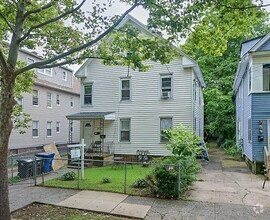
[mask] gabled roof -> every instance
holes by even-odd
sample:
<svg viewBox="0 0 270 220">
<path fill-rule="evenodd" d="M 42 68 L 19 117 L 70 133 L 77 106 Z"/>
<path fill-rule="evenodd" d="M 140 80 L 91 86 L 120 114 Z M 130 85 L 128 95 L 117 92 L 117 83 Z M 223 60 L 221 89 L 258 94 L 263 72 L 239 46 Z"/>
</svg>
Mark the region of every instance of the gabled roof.
<svg viewBox="0 0 270 220">
<path fill-rule="evenodd" d="M 247 71 L 249 60 L 250 62 L 250 54 L 263 51 L 269 51 L 270 53 L 270 32 L 266 35 L 262 36 L 243 42 L 241 46 L 241 61 L 239 62 L 235 78 L 233 86 L 234 92 L 235 93 L 236 93 L 241 82 L 243 77 Z"/>
<path fill-rule="evenodd" d="M 133 25 L 141 31 L 142 31 L 142 33 L 149 37 L 160 37 L 160 36 L 152 32 L 142 23 L 136 19 L 132 16 L 128 14 L 120 23 L 116 28 L 117 29 L 121 28 L 122 27 L 126 24 L 131 24 Z M 184 62 L 183 64 L 184 68 L 190 68 L 188 67 L 194 68 L 194 71 L 197 76 L 198 80 L 199 80 L 202 87 L 206 87 L 206 85 L 204 81 L 202 73 L 199 66 L 197 62 L 182 51 L 181 50 L 177 48 L 177 53 L 178 51 L 179 55 L 184 57 L 187 65 L 185 66 Z M 87 75 L 86 68 L 93 60 L 94 59 L 90 58 L 86 60 L 80 68 L 76 71 L 75 76 L 79 78 L 84 77 Z"/>
</svg>

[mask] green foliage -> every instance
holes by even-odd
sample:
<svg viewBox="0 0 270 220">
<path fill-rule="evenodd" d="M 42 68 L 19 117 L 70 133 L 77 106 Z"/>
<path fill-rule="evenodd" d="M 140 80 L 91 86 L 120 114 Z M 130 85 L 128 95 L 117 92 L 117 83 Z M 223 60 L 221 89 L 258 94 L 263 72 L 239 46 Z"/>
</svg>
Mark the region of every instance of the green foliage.
<svg viewBox="0 0 270 220">
<path fill-rule="evenodd" d="M 240 56 L 241 43 L 247 39 L 263 35 L 270 31 L 268 25 L 264 23 L 267 18 L 259 9 L 252 8 L 250 12 L 248 10 L 244 13 L 251 13 L 251 17 L 244 21 L 243 26 L 238 29 L 237 26 L 241 25 L 240 21 L 245 17 L 234 19 L 230 22 L 235 22 L 235 24 L 230 31 L 226 31 L 229 33 L 233 32 L 235 34 L 227 35 L 227 33 L 221 41 L 216 37 L 214 33 L 209 34 L 208 28 L 196 29 L 188 38 L 185 44 L 182 48 L 183 50 L 197 60 L 202 70 L 207 87 L 204 90 L 204 94 L 205 132 L 210 139 L 218 139 L 221 143 L 226 140 L 233 140 L 235 135 L 235 110 L 233 100 L 233 91 L 232 87 L 236 71 Z M 227 12 L 223 6 L 221 11 L 227 20 L 228 16 L 233 14 L 235 12 L 231 11 Z M 226 46 L 222 50 L 218 49 L 217 52 L 213 50 L 223 44 L 222 41 L 226 42 Z M 251 4 L 250 1 L 243 1 L 237 6 L 242 7 L 240 6 Z M 217 33 L 219 33 L 219 25 L 209 26 L 211 30 L 217 29 Z M 235 7 L 237 2 L 232 0 L 228 2 L 228 4 Z M 257 14 L 261 15 L 246 23 L 250 19 Z M 211 45 L 213 41 L 217 42 L 212 45 Z M 215 22 L 224 22 L 220 20 Z M 206 18 L 211 20 L 213 18 Z M 226 26 L 225 22 L 224 24 L 220 24 Z M 210 37 L 213 39 L 210 41 Z"/>
<path fill-rule="evenodd" d="M 189 184 L 196 180 L 196 174 L 200 169 L 200 165 L 197 161 L 196 158 L 201 149 L 197 144 L 201 139 L 199 138 L 195 138 L 194 132 L 190 129 L 181 124 L 172 130 L 165 130 L 165 136 L 169 142 L 166 146 L 172 153 L 174 156 L 156 159 L 155 162 L 155 167 L 150 175 L 146 176 L 146 180 L 153 194 L 158 197 L 169 198 L 177 198 L 179 194 L 184 192 Z"/>
<path fill-rule="evenodd" d="M 145 178 L 147 182 L 150 187 L 152 192 L 156 197 L 167 198 L 177 198 L 178 196 L 178 188 L 177 184 L 178 182 L 178 172 L 174 169 L 170 171 L 169 166 L 163 165 L 157 165 L 153 172 Z"/>
<path fill-rule="evenodd" d="M 166 143 L 166 148 L 170 150 L 173 154 L 179 156 L 180 158 L 195 157 L 197 156 L 199 151 L 200 151 L 200 147 L 197 146 L 197 143 L 202 139 L 200 138 L 195 138 L 195 132 L 190 129 L 186 127 L 182 124 L 180 123 L 178 127 L 177 125 L 174 129 L 165 131 L 165 135 L 169 143 L 167 145 Z"/>
<path fill-rule="evenodd" d="M 224 148 L 225 153 L 232 156 L 238 160 L 241 160 L 242 158 L 242 154 L 240 150 L 238 148 L 235 143 L 230 143 L 230 140 L 229 142 L 225 142 L 220 146 Z"/>
<path fill-rule="evenodd" d="M 66 172 L 65 175 L 64 173 L 62 177 L 64 181 L 71 181 L 76 179 L 76 173 L 73 171 L 68 171 L 70 172 Z"/>
<path fill-rule="evenodd" d="M 8 183 L 11 184 L 22 181 L 22 178 L 18 176 L 13 176 L 15 177 L 11 177 L 8 179 Z"/>
<path fill-rule="evenodd" d="M 146 180 L 144 179 L 138 179 L 134 181 L 132 185 L 133 188 L 147 188 L 148 186 L 148 184 Z"/>
<path fill-rule="evenodd" d="M 100 182 L 104 183 L 102 184 L 111 183 L 111 179 L 109 177 L 105 177 L 101 179 L 103 180 Z"/>
</svg>

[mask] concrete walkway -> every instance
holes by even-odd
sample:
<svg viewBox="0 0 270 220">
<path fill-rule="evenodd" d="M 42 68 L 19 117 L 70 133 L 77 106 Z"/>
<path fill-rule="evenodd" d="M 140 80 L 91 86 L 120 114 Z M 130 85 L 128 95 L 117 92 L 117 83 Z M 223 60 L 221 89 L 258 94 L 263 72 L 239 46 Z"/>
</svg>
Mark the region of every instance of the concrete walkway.
<svg viewBox="0 0 270 220">
<path fill-rule="evenodd" d="M 110 214 L 114 214 L 136 218 L 151 220 L 183 220 L 207 220 L 234 220 L 256 220 L 270 220 L 270 182 L 267 182 L 264 191 L 262 188 L 263 178 L 251 174 L 246 168 L 245 164 L 241 162 L 236 162 L 227 157 L 220 149 L 212 149 L 210 152 L 210 162 L 204 163 L 202 171 L 198 177 L 198 181 L 194 183 L 190 189 L 186 194 L 187 201 L 181 200 L 166 200 L 155 198 L 150 198 L 131 196 L 115 193 L 50 188 L 33 186 L 28 183 L 9 186 L 11 212 L 34 202 L 39 202 L 56 205 L 83 209 Z M 45 180 L 57 177 L 68 170 L 62 170 L 45 176 Z"/>
<path fill-rule="evenodd" d="M 222 203 L 246 205 L 251 206 L 270 207 L 270 182 L 266 182 L 265 189 L 262 189 L 263 181 L 264 179 L 262 175 L 253 175 L 247 168 L 245 162 L 240 162 L 229 156 L 225 155 L 221 149 L 216 148 L 214 149 L 210 149 L 210 162 L 204 162 L 202 172 L 198 175 L 197 180 L 186 194 L 186 198 L 189 200 L 198 201 L 205 201 L 215 203 Z"/>
</svg>

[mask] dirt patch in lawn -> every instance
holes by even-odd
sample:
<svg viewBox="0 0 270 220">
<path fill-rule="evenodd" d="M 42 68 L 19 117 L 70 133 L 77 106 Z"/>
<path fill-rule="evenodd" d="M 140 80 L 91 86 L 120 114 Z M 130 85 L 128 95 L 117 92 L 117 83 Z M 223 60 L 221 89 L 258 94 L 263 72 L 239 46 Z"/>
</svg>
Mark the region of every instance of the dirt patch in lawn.
<svg viewBox="0 0 270 220">
<path fill-rule="evenodd" d="M 12 220 L 87 220 L 91 219 L 96 220 L 125 220 L 129 218 L 127 218 L 119 217 L 111 215 L 107 215 L 103 214 L 95 213 L 88 211 L 81 210 L 68 208 L 57 206 L 50 205 L 44 204 L 34 203 L 30 205 L 23 208 L 12 213 Z"/>
</svg>

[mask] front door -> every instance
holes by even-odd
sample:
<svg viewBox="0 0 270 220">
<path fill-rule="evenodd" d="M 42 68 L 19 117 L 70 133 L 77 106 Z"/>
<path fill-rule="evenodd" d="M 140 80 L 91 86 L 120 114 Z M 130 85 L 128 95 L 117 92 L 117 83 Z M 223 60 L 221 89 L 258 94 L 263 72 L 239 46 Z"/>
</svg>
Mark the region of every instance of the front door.
<svg viewBox="0 0 270 220">
<path fill-rule="evenodd" d="M 85 141 L 86 147 L 86 149 L 90 149 L 91 147 L 92 141 L 93 143 L 93 123 L 89 121 L 87 121 L 83 123 L 83 136 Z"/>
</svg>

